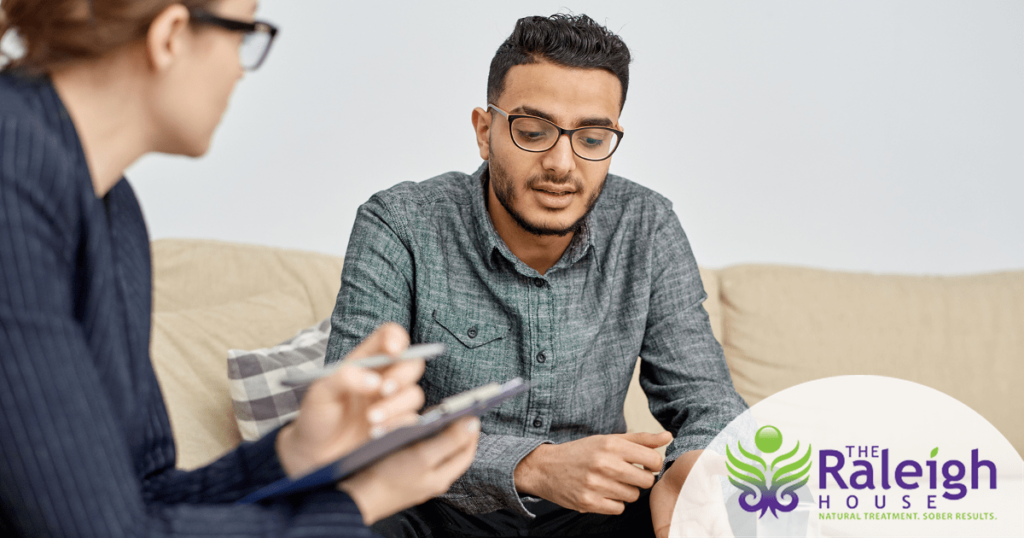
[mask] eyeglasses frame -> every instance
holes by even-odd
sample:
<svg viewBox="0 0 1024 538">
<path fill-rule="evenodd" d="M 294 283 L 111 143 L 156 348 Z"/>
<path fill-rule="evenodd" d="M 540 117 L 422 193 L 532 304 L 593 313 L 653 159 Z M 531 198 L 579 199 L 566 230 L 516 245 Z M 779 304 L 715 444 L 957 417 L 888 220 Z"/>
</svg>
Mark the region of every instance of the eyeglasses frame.
<svg viewBox="0 0 1024 538">
<path fill-rule="evenodd" d="M 509 128 L 509 134 L 511 139 L 516 147 L 524 151 L 535 153 L 542 153 L 550 150 L 556 146 L 562 135 L 569 135 L 570 146 L 574 154 L 580 158 L 592 162 L 598 162 L 609 159 L 621 144 L 622 138 L 625 136 L 623 132 L 609 127 L 601 126 L 588 126 L 575 129 L 564 129 L 549 120 L 532 115 L 510 114 L 499 108 L 495 105 L 488 103 L 488 110 L 493 109 L 500 113 L 506 118 Z M 524 148 L 518 144 L 512 131 L 512 123 L 519 118 L 525 118 L 534 119 L 546 122 L 556 128 L 559 133 L 551 147 L 543 150 L 532 150 Z M 573 143 L 573 136 L 576 132 L 588 129 L 600 129 L 609 131 L 615 133 L 618 138 L 616 145 L 608 155 L 600 159 L 592 159 L 584 157 L 577 152 Z"/>
<path fill-rule="evenodd" d="M 278 32 L 278 28 L 272 24 L 267 22 L 258 20 L 251 22 L 241 21 L 233 19 L 224 18 L 205 11 L 193 10 L 189 13 L 193 22 L 217 26 L 230 31 L 240 32 L 248 34 L 264 32 L 269 33 L 270 38 L 262 54 L 255 64 L 251 67 L 242 66 L 249 71 L 253 71 L 259 68 L 264 62 L 267 57 Z"/>
</svg>

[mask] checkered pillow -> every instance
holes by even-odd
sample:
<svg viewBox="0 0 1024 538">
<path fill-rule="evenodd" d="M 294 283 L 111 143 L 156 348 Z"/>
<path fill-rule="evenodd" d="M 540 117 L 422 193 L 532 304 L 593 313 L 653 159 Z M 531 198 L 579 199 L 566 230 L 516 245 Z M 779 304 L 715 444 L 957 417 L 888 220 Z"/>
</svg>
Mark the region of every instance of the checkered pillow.
<svg viewBox="0 0 1024 538">
<path fill-rule="evenodd" d="M 230 349 L 228 359 L 228 371 L 230 390 L 236 417 L 242 438 L 248 441 L 256 440 L 296 417 L 299 410 L 301 400 L 309 386 L 293 387 L 284 386 L 280 382 L 290 372 L 309 372 L 319 370 L 324 364 L 327 343 L 331 327 L 329 318 L 314 326 L 300 331 L 296 336 L 274 347 L 250 351 Z"/>
</svg>

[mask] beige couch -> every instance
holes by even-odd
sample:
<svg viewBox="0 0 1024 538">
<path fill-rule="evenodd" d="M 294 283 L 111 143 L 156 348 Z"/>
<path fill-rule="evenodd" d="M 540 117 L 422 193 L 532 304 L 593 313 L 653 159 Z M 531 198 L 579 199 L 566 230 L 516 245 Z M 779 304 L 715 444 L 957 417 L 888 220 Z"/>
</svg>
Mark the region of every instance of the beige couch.
<svg viewBox="0 0 1024 538">
<path fill-rule="evenodd" d="M 716 270 L 701 269 L 714 335 L 722 342 L 737 390 L 751 405 L 780 390 L 816 378 L 848 374 L 875 374 L 907 379 L 938 389 L 969 405 L 1001 430 L 1020 453 L 1024 454 L 1024 400 L 1016 395 L 1024 382 L 1024 271 L 957 277 L 885 276 L 763 265 L 745 265 Z M 342 259 L 322 254 L 200 240 L 160 240 L 153 243 L 154 278 L 153 361 L 168 407 L 182 468 L 192 468 L 208 462 L 240 442 L 227 385 L 226 353 L 229 348 L 252 349 L 274 345 L 331 314 L 340 281 Z M 661 431 L 646 408 L 646 400 L 635 381 L 627 398 L 626 416 L 630 430 Z"/>
</svg>

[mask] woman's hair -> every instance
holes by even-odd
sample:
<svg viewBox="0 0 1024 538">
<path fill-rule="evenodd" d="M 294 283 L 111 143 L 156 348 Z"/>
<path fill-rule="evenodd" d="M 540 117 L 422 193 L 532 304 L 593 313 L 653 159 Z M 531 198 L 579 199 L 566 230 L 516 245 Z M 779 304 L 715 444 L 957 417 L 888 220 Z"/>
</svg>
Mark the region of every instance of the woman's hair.
<svg viewBox="0 0 1024 538">
<path fill-rule="evenodd" d="M 200 8 L 212 4 L 216 0 L 0 0 L 0 41 L 13 29 L 22 41 L 24 54 L 17 58 L 9 58 L 8 68 L 16 68 L 33 72 L 48 72 L 63 63 L 98 57 L 129 43 L 144 38 L 152 21 L 170 5 L 180 4 L 190 9 Z"/>
</svg>

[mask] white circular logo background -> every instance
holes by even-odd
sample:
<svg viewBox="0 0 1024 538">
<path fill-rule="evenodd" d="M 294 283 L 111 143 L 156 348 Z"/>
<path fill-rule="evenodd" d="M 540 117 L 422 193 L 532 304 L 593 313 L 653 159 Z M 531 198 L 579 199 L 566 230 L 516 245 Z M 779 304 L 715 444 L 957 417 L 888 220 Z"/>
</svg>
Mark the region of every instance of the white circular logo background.
<svg viewBox="0 0 1024 538">
<path fill-rule="evenodd" d="M 716 536 L 843 537 L 1024 537 L 1024 462 L 1009 441 L 985 419 L 964 404 L 939 391 L 909 381 L 877 376 L 841 376 L 800 384 L 761 401 L 731 423 L 709 446 L 686 479 L 673 515 L 670 537 Z"/>
</svg>

